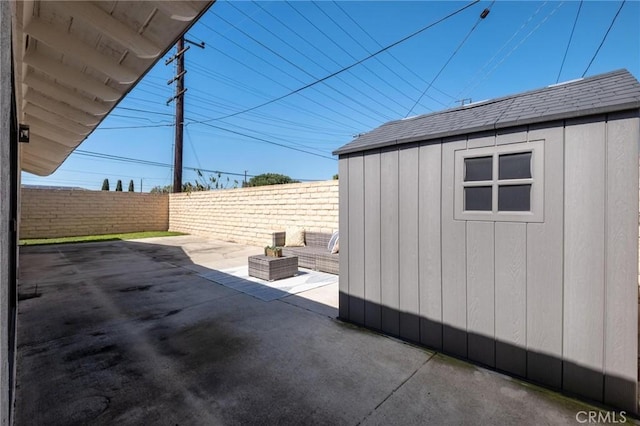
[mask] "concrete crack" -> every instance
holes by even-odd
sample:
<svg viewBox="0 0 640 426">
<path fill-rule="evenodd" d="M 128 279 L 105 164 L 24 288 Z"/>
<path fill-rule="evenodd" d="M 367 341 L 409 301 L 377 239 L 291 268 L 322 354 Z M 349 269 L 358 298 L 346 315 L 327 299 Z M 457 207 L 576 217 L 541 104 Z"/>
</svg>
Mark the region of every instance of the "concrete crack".
<svg viewBox="0 0 640 426">
<path fill-rule="evenodd" d="M 402 387 L 406 383 L 416 375 L 418 371 L 424 367 L 427 363 L 437 355 L 437 352 L 434 352 L 414 371 L 404 380 L 385 397 L 381 402 L 377 404 L 375 408 L 368 413 L 362 420 L 357 423 L 357 425 L 361 425 L 364 422 L 381 406 Z"/>
</svg>

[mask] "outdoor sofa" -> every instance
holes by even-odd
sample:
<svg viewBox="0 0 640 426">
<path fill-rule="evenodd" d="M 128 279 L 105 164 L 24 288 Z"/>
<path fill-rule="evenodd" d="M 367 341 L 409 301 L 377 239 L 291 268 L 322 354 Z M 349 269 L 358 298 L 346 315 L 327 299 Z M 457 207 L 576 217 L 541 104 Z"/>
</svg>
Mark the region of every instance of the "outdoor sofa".
<svg viewBox="0 0 640 426">
<path fill-rule="evenodd" d="M 332 236 L 332 234 L 316 232 L 305 232 L 305 246 L 299 247 L 285 247 L 286 232 L 274 232 L 272 235 L 272 245 L 282 247 L 282 256 L 298 256 L 298 266 L 304 268 L 335 274 L 339 274 L 339 253 L 332 254 L 328 248 L 328 244 Z"/>
</svg>

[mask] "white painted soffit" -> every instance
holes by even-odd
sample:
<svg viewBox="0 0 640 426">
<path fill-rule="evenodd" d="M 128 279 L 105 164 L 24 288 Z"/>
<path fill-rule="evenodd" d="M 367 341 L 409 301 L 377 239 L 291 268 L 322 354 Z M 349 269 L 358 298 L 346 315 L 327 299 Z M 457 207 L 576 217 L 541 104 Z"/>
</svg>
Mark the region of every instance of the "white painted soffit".
<svg viewBox="0 0 640 426">
<path fill-rule="evenodd" d="M 13 40 L 17 106 L 19 123 L 30 125 L 32 143 L 21 145 L 21 169 L 43 177 L 53 173 L 76 147 L 88 136 L 115 106 L 215 1 L 194 0 L 98 1 L 12 0 Z"/>
</svg>

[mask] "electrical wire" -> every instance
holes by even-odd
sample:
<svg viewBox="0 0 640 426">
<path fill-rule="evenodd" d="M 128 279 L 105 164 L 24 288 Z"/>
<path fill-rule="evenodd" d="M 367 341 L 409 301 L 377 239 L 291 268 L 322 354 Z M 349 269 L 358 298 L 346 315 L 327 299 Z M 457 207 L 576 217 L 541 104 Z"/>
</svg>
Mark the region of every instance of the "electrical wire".
<svg viewBox="0 0 640 426">
<path fill-rule="evenodd" d="M 479 2 L 481 0 L 474 0 L 466 5 L 456 10 L 410 34 L 396 41 L 357 61 L 330 74 L 287 93 L 262 103 L 231 114 L 206 120 L 200 121 L 203 123 L 225 119 L 252 111 L 274 103 L 303 91 L 335 76 L 347 71 L 368 60 L 420 34 L 460 13 Z"/>
<path fill-rule="evenodd" d="M 212 125 L 205 121 L 191 121 L 183 123 L 185 127 L 194 124 L 201 124 L 227 132 L 231 133 L 251 139 L 269 144 L 296 151 L 323 158 L 335 161 L 337 161 L 335 158 L 291 146 L 255 136 L 221 127 Z M 99 127 L 95 130 L 119 130 L 128 129 L 151 128 L 156 128 L 161 125 L 140 125 L 138 126 L 125 126 L 103 127 Z M 162 126 L 168 127 L 172 127 L 176 124 L 168 124 Z"/>
<path fill-rule="evenodd" d="M 305 131 L 309 130 L 313 130 L 314 134 L 323 134 L 329 136 L 335 136 L 346 137 L 351 135 L 351 133 L 339 132 L 335 131 L 331 128 L 327 128 L 296 122 L 255 112 L 250 114 L 256 118 L 241 117 L 240 119 L 263 125 L 265 124 L 270 125 L 275 121 L 283 123 L 277 127 L 280 128 L 295 130 L 304 129 Z M 115 108 L 119 109 L 137 112 L 161 115 L 174 117 L 174 114 L 160 112 L 135 108 L 122 107 L 118 106 Z M 207 116 L 200 113 L 191 112 L 191 115 L 197 114 L 203 117 Z M 199 98 L 199 96 L 192 94 L 189 99 Z M 212 102 L 202 98 L 202 102 L 206 104 Z M 320 140 L 321 139 L 307 138 L 306 139 Z M 189 107 L 188 105 L 185 108 L 185 112 Z M 113 112 L 110 116 L 114 116 Z M 143 117 L 135 117 L 139 119 Z"/>
<path fill-rule="evenodd" d="M 368 31 L 361 26 L 359 22 L 352 17 L 345 9 L 340 6 L 339 2 L 334 0 L 332 3 L 345 14 L 350 21 L 356 26 L 374 42 L 379 48 L 384 46 L 376 40 Z M 387 55 L 395 60 L 397 64 L 401 66 L 409 72 L 416 78 L 420 80 L 426 84 L 428 82 L 423 79 L 420 75 L 410 68 L 402 61 L 399 60 L 392 52 L 388 51 Z M 449 94 L 434 86 L 433 85 L 433 89 L 446 96 L 452 99 L 457 99 Z M 399 76 L 399 78 L 403 79 L 406 83 L 412 86 L 415 90 L 419 91 L 420 89 L 407 80 Z M 427 94 L 426 96 L 436 102 L 441 104 L 442 106 L 446 106 L 445 104 Z"/>
<path fill-rule="evenodd" d="M 262 132 L 261 133 L 272 137 L 272 138 L 280 140 L 284 142 L 288 142 L 299 146 L 323 152 L 330 152 L 325 149 L 321 149 L 313 147 L 303 144 L 290 141 L 272 133 Z M 120 107 L 120 109 L 128 110 L 143 113 L 147 113 L 174 116 L 171 114 L 163 113 L 135 108 Z M 245 130 L 252 131 L 253 129 L 245 127 L 235 124 L 232 126 Z M 326 143 L 326 140 L 321 139 L 309 138 L 305 138 L 308 139 L 317 141 L 320 143 Z M 202 117 L 207 117 L 201 113 L 191 112 L 190 115 L 198 115 Z M 142 117 L 130 117 L 133 118 L 140 119 L 144 119 L 148 120 L 148 118 Z M 258 121 L 259 123 L 264 124 L 269 124 L 269 122 L 264 122 Z M 115 114 L 111 114 L 112 117 Z M 341 136 L 344 134 L 338 134 Z M 192 98 L 193 96 L 189 97 Z"/>
<path fill-rule="evenodd" d="M 443 65 L 438 72 L 429 83 L 425 89 L 420 96 L 409 110 L 405 116 L 406 119 L 417 105 L 424 95 L 431 87 L 447 66 L 459 51 L 469 38 L 481 22 L 485 19 L 491 8 L 494 4 L 495 0 L 481 13 L 481 14 L 473 26 L 449 57 Z"/>
<path fill-rule="evenodd" d="M 209 46 L 209 48 L 217 51 L 229 59 L 237 63 L 251 71 L 259 75 L 288 90 L 292 90 L 280 82 L 266 75 L 255 67 L 251 67 L 246 61 L 241 61 L 237 58 L 213 46 Z M 221 120 L 242 114 L 242 113 L 249 112 L 275 102 L 276 101 L 270 101 L 256 107 L 250 108 L 246 110 L 231 114 L 221 117 L 209 119 L 209 121 Z M 301 93 L 300 96 L 324 109 L 326 109 L 333 112 L 333 110 L 325 104 L 317 101 Z M 365 123 L 353 117 L 350 117 L 351 121 L 357 123 L 365 128 L 369 128 L 370 124 Z M 280 97 L 283 99 L 295 93 L 292 92 L 287 96 Z M 349 126 L 350 124 L 340 123 L 345 126 Z M 312 114 L 320 115 L 319 113 L 315 112 Z M 296 93 L 300 92 L 302 90 L 298 90 Z M 299 108 L 297 109 L 301 110 L 303 109 Z"/>
<path fill-rule="evenodd" d="M 458 93 L 456 98 L 452 98 L 453 100 L 467 98 L 466 94 L 476 79 L 477 76 L 482 73 L 487 66 L 493 62 L 496 58 L 505 48 L 537 15 L 545 6 L 549 2 L 545 0 L 535 11 L 511 36 L 496 52 L 483 66 L 479 68 L 469 80 L 469 81 L 462 90 Z M 474 88 L 477 86 L 473 86 Z"/>
<path fill-rule="evenodd" d="M 623 0 L 619 7 L 608 28 L 602 39 L 602 40 L 586 68 L 581 77 L 584 77 L 588 71 L 600 50 L 604 43 L 608 35 L 621 11 L 623 7 L 627 0 Z"/>
<path fill-rule="evenodd" d="M 284 2 L 324 37 L 330 41 L 335 46 L 353 60 L 358 60 L 355 56 L 329 35 L 321 28 L 309 19 L 307 15 L 302 13 L 288 1 Z M 405 107 L 384 93 L 374 85 L 352 72 L 352 76 L 367 86 L 370 90 L 374 91 L 391 100 L 402 108 Z M 362 67 L 374 76 L 384 84 L 388 85 L 393 91 L 398 89 L 392 86 L 391 86 L 389 82 L 382 78 L 365 64 Z M 314 48 L 337 65 L 341 67 L 342 65 L 331 56 L 327 55 L 325 51 L 312 44 Z M 332 20 L 330 16 L 326 14 L 324 10 L 318 6 L 316 2 L 311 2 L 319 11 L 327 16 Z M 332 22 L 341 30 L 346 33 L 342 27 L 334 21 Z M 366 53 L 370 54 L 371 52 L 367 52 L 365 48 Z M 397 115 L 397 111 L 393 113 Z"/>
<path fill-rule="evenodd" d="M 314 117 L 321 118 L 328 123 L 333 123 L 341 127 L 348 128 L 351 132 L 355 130 L 352 124 L 340 121 L 327 115 L 309 109 L 298 105 L 291 104 L 286 101 L 281 104 L 292 111 L 299 112 L 305 112 Z M 229 86 L 243 89 L 246 92 L 269 100 L 271 96 L 261 91 L 252 88 L 235 80 L 227 78 L 215 80 Z M 280 122 L 285 121 L 292 123 L 290 120 L 284 120 L 280 117 L 264 113 L 254 111 L 249 113 L 253 115 L 260 115 L 271 120 Z M 300 94 L 301 97 L 332 112 L 336 112 L 326 105 L 321 104 L 303 94 Z M 351 117 L 352 121 L 357 123 L 364 127 L 368 128 L 369 125 Z M 225 104 L 213 102 L 212 105 L 217 106 L 222 106 L 229 109 L 229 103 Z M 216 74 L 209 71 L 207 74 L 201 74 L 208 78 L 214 78 L 212 74 Z M 197 64 L 192 64 L 191 67 L 205 70 L 205 68 Z M 271 80 L 282 87 L 288 88 L 276 80 Z M 245 63 L 238 62 L 247 68 L 252 69 Z M 240 104 L 236 104 L 237 106 L 232 108 L 237 109 Z"/>
<path fill-rule="evenodd" d="M 154 166 L 173 168 L 172 164 L 157 162 L 126 157 L 89 151 L 76 149 L 72 154 L 95 158 L 117 161 Z M 208 169 L 185 166 L 184 169 L 203 172 L 227 175 L 232 176 L 245 176 L 244 172 L 242 173 Z M 312 181 L 309 179 L 303 179 L 295 178 L 295 180 L 306 181 Z M 247 174 L 246 177 L 255 177 L 256 175 Z"/>
<path fill-rule="evenodd" d="M 379 47 L 383 46 L 368 32 L 349 14 L 335 1 L 331 1 L 345 16 Z M 381 65 L 382 65 L 392 73 L 399 79 L 412 88 L 417 91 L 422 90 L 401 75 L 394 69 L 380 59 L 376 58 Z M 399 65 L 403 67 L 417 78 L 426 84 L 427 82 L 419 75 L 409 68 L 405 63 L 401 61 L 391 52 L 387 52 L 387 55 L 393 59 Z M 368 53 L 371 52 L 357 40 L 349 34 L 348 35 Z M 428 94 L 427 97 L 443 106 L 447 105 Z M 452 98 L 451 96 L 434 87 L 432 88 Z M 420 104 L 426 108 L 429 108 L 424 105 Z"/>
<path fill-rule="evenodd" d="M 456 10 L 408 35 L 347 66 L 324 77 L 316 80 L 303 86 L 291 91 L 288 93 L 255 106 L 220 117 L 212 118 L 195 122 L 189 124 L 204 123 L 225 119 L 249 112 L 284 99 L 293 95 L 351 69 L 360 64 L 412 38 L 441 23 L 460 13 L 479 2 L 481 0 L 475 0 Z M 148 126 L 140 126 L 109 128 L 101 128 L 105 130 L 132 128 L 163 127 L 167 125 L 152 125 Z"/>
<path fill-rule="evenodd" d="M 249 17 L 254 23 L 276 38 L 284 44 L 326 72 L 331 72 L 326 67 L 316 61 L 311 57 L 294 46 L 286 40 L 262 24 L 257 20 L 251 17 Z M 379 101 L 373 98 L 366 92 L 354 86 L 346 80 L 339 76 L 336 78 L 363 96 L 388 109 L 388 104 L 383 104 Z M 377 92 L 392 102 L 393 102 L 402 107 L 395 99 L 385 94 L 374 86 L 366 82 L 363 82 L 366 84 L 373 90 Z M 232 3 L 227 3 L 230 5 L 241 13 L 246 15 L 246 13 Z M 326 86 L 331 88 L 335 91 L 337 90 L 325 82 Z M 305 70 L 302 71 L 315 78 L 317 78 L 309 73 Z M 295 63 L 295 67 L 299 68 Z M 337 93 L 343 94 L 341 91 Z M 255 41 L 261 44 L 261 42 Z"/>
<path fill-rule="evenodd" d="M 486 80 L 508 57 L 512 54 L 533 34 L 552 16 L 563 6 L 565 1 L 558 3 L 556 7 L 540 22 L 515 46 L 507 53 L 507 55 L 500 60 L 485 76 L 485 77 L 469 90 L 469 94 L 480 84 Z"/>
<path fill-rule="evenodd" d="M 269 136 L 273 139 L 275 139 L 304 148 L 306 148 L 317 151 L 325 153 L 330 153 L 330 150 L 322 149 L 310 146 L 300 143 L 291 141 L 278 136 L 261 131 L 260 134 Z M 235 127 L 247 131 L 254 131 L 253 129 L 245 127 L 235 124 L 232 125 Z M 196 114 L 199 115 L 203 114 Z"/>
<path fill-rule="evenodd" d="M 203 22 L 202 26 L 224 38 L 263 62 L 269 66 L 281 72 L 302 84 L 305 84 L 305 81 L 300 79 L 292 74 L 277 67 L 273 63 L 260 56 L 238 43 L 234 40 L 230 39 L 218 31 L 212 28 Z M 366 105 L 347 95 L 338 91 L 331 86 L 327 86 L 361 107 L 376 114 L 386 120 L 389 120 L 391 117 Z M 318 92 L 334 102 L 342 105 L 350 109 L 356 113 L 360 114 L 372 120 L 377 121 L 378 119 L 370 115 L 366 114 L 362 110 L 347 104 L 325 93 Z M 303 69 L 277 53 L 260 42 L 256 40 L 253 40 L 259 43 L 277 56 L 294 66 L 314 79 L 317 79 L 317 77 L 307 72 Z M 218 16 L 221 20 L 225 20 L 222 17 Z"/>
<path fill-rule="evenodd" d="M 185 131 L 187 142 L 187 143 L 190 147 L 196 161 L 199 170 L 203 168 L 202 167 L 198 156 L 191 138 L 188 127 L 186 129 L 185 127 Z"/>
<path fill-rule="evenodd" d="M 328 19 L 348 37 L 359 46 L 363 49 L 366 54 L 371 54 L 370 50 L 366 48 L 363 44 L 341 25 L 328 13 L 318 5 L 315 1 L 311 3 Z M 392 90 L 398 93 L 411 101 L 413 99 L 396 85 L 392 85 L 387 79 L 383 78 L 366 65 L 362 66 L 385 85 L 389 87 Z M 374 57 L 375 61 L 384 67 L 398 78 L 406 82 L 406 80 L 390 67 L 382 61 L 379 57 Z M 384 95 L 403 109 L 406 107 L 387 95 Z M 372 87 L 380 93 L 383 93 L 374 86 L 367 83 L 371 87 Z M 423 106 L 430 111 L 434 111 L 430 107 L 423 105 Z M 352 59 L 357 59 L 347 51 L 346 51 Z M 397 115 L 400 115 L 396 112 L 393 112 Z"/>
<path fill-rule="evenodd" d="M 564 55 L 561 63 L 561 67 L 560 68 L 557 76 L 556 83 L 558 83 L 561 75 L 569 49 L 574 33 L 578 20 L 583 3 L 583 0 L 581 0 L 579 4 L 573 25 Z"/>
<path fill-rule="evenodd" d="M 326 159 L 337 161 L 336 158 L 324 155 L 311 152 L 301 149 L 287 145 L 244 133 L 225 128 L 219 126 L 213 125 L 207 122 L 198 122 L 196 121 L 187 123 L 186 126 L 193 124 L 200 124 L 220 130 L 241 136 L 273 145 L 282 147 L 288 149 L 293 150 L 311 155 Z"/>
<path fill-rule="evenodd" d="M 171 113 L 156 112 L 156 111 L 137 109 L 135 108 L 123 107 L 119 105 L 115 107 L 117 108 L 116 109 L 126 110 L 131 111 L 145 113 L 149 113 L 153 114 L 169 116 L 174 117 L 175 115 Z"/>
</svg>

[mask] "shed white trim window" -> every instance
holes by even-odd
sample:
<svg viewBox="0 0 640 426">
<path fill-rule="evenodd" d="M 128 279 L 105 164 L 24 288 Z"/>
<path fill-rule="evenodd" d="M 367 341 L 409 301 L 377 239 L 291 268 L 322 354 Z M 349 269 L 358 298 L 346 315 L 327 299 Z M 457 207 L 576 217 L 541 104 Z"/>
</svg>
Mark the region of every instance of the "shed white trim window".
<svg viewBox="0 0 640 426">
<path fill-rule="evenodd" d="M 461 150 L 455 151 L 455 204 L 454 219 L 459 220 L 526 222 L 543 222 L 544 204 L 544 140 Z"/>
</svg>

